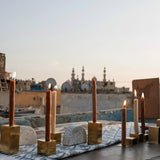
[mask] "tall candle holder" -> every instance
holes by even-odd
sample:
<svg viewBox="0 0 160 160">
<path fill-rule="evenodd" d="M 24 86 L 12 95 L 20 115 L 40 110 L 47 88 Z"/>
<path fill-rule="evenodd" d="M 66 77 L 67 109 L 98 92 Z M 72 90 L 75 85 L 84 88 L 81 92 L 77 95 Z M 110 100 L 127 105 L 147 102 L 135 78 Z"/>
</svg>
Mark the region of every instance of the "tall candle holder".
<svg viewBox="0 0 160 160">
<path fill-rule="evenodd" d="M 56 140 L 56 144 L 60 144 L 61 142 L 61 133 L 60 132 L 56 132 L 56 114 L 57 100 L 57 92 L 55 89 L 52 93 L 52 100 L 51 115 L 51 127 L 52 125 L 51 138 L 52 140 Z"/>
<path fill-rule="evenodd" d="M 15 154 L 19 152 L 19 144 L 20 130 L 20 126 L 18 125 L 14 125 L 14 118 L 15 102 L 15 82 L 14 77 L 15 79 L 15 72 L 14 74 L 11 81 L 10 79 L 10 90 L 9 107 L 9 124 L 1 126 L 1 146 L 0 150 L 2 153 L 10 155 L 11 154 Z"/>
<path fill-rule="evenodd" d="M 96 87 L 96 82 L 94 78 L 92 80 L 92 122 L 88 122 L 88 143 L 89 145 L 93 145 L 102 143 L 102 124 L 101 122 L 97 122 L 97 102 Z"/>
<path fill-rule="evenodd" d="M 56 154 L 56 140 L 51 140 L 50 130 L 51 126 L 51 102 L 52 104 L 51 97 L 51 92 L 49 89 L 46 93 L 46 116 L 45 121 L 46 119 L 45 132 L 45 140 L 38 140 L 38 143 L 37 148 L 38 154 L 45 155 L 45 156 L 49 156 L 55 154 Z M 48 87 L 50 90 L 51 85 L 50 83 Z"/>
</svg>

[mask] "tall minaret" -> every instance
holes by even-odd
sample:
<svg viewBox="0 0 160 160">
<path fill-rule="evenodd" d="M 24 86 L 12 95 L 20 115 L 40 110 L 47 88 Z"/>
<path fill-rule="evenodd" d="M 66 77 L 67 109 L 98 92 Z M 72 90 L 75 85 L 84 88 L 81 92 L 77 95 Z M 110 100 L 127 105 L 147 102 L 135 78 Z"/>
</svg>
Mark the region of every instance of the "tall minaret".
<svg viewBox="0 0 160 160">
<path fill-rule="evenodd" d="M 75 80 L 75 74 L 74 69 L 73 67 L 71 77 L 71 81 Z"/>
<path fill-rule="evenodd" d="M 103 77 L 103 81 L 106 82 L 106 67 L 104 67 L 104 72 Z"/>
<path fill-rule="evenodd" d="M 85 72 L 84 67 L 83 65 L 82 70 L 82 79 L 80 80 L 84 81 L 84 70 Z"/>
</svg>

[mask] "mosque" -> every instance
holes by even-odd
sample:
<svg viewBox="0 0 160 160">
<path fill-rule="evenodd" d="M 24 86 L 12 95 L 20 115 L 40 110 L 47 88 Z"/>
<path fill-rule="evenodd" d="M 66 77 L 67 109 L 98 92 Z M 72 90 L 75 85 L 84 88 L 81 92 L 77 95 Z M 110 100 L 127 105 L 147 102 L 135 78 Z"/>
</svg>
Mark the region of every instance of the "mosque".
<svg viewBox="0 0 160 160">
<path fill-rule="evenodd" d="M 61 87 L 61 91 L 63 92 L 74 93 L 81 93 L 79 92 L 86 93 L 91 93 L 92 83 L 91 85 L 91 80 L 85 80 L 85 72 L 84 67 L 83 65 L 82 70 L 81 79 L 77 78 L 75 78 L 75 72 L 74 68 L 72 69 L 71 80 L 68 80 L 63 83 Z M 123 88 L 117 88 L 115 85 L 115 81 L 106 80 L 106 69 L 104 66 L 103 75 L 103 79 L 102 81 L 98 81 L 96 77 L 92 77 L 95 78 L 97 85 L 97 93 L 118 93 L 120 92 L 127 93 L 129 92 L 129 88 L 121 87 Z"/>
</svg>

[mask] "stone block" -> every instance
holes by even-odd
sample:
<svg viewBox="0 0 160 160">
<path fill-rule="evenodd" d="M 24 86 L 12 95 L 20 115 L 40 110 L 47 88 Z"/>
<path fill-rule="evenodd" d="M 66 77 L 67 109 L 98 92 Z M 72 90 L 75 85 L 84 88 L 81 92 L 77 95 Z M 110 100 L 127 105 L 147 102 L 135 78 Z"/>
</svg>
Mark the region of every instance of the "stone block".
<svg viewBox="0 0 160 160">
<path fill-rule="evenodd" d="M 36 143 L 37 141 L 37 135 L 35 131 L 32 127 L 26 126 L 21 126 L 20 129 L 20 145 L 31 145 Z"/>
<path fill-rule="evenodd" d="M 38 143 L 37 148 L 37 154 L 48 156 L 56 154 L 56 141 L 54 140 L 48 141 L 42 140 L 38 140 L 37 143 Z"/>
<path fill-rule="evenodd" d="M 56 140 L 56 144 L 61 144 L 61 133 L 51 133 L 51 138 L 52 140 Z"/>
<path fill-rule="evenodd" d="M 88 143 L 89 145 L 93 145 L 102 143 L 102 123 L 100 122 L 92 123 L 94 122 L 88 122 Z"/>
<path fill-rule="evenodd" d="M 149 127 L 149 132 L 148 137 L 149 143 L 153 143 L 158 144 L 160 143 L 160 127 Z"/>
<path fill-rule="evenodd" d="M 137 139 L 137 142 L 143 142 L 143 134 L 142 133 L 136 134 L 134 133 L 130 133 L 130 137 L 133 137 Z"/>
<path fill-rule="evenodd" d="M 11 154 L 15 154 L 19 152 L 19 144 L 20 130 L 20 126 L 18 125 L 11 126 L 7 125 L 2 125 L 1 128 L 1 145 L 0 150 L 2 153 L 10 155 Z"/>
<path fill-rule="evenodd" d="M 75 145 L 79 144 L 86 143 L 86 132 L 84 128 L 79 126 L 76 126 L 72 125 L 74 126 L 69 126 L 66 130 L 63 137 L 63 145 L 72 146 L 70 145 Z"/>
</svg>

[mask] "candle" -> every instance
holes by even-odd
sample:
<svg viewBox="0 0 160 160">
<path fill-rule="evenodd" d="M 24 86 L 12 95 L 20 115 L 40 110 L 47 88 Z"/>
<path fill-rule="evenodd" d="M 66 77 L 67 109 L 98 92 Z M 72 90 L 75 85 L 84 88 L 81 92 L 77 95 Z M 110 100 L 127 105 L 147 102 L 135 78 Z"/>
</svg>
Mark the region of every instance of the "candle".
<svg viewBox="0 0 160 160">
<path fill-rule="evenodd" d="M 10 101 L 9 106 L 9 124 L 10 126 L 14 126 L 14 116 L 15 102 L 15 80 L 10 80 L 10 96 L 9 103 Z"/>
<path fill-rule="evenodd" d="M 92 119 L 95 124 L 97 121 L 97 102 L 96 89 L 96 82 L 94 78 L 92 80 Z"/>
<path fill-rule="evenodd" d="M 144 116 L 145 110 L 145 104 L 144 97 L 144 93 L 142 93 L 141 100 L 141 124 L 142 134 L 145 134 L 145 120 Z"/>
<path fill-rule="evenodd" d="M 52 121 L 51 119 L 52 129 L 52 133 L 55 133 L 56 131 L 56 110 L 57 102 L 56 104 L 57 95 L 57 91 L 53 91 L 52 94 L 52 107 L 51 111 L 52 119 L 51 117 Z"/>
<path fill-rule="evenodd" d="M 126 146 L 126 99 L 123 104 L 122 113 L 122 146 Z"/>
<path fill-rule="evenodd" d="M 134 92 L 134 126 L 135 134 L 138 134 L 139 133 L 138 122 L 138 102 L 137 93 L 135 89 Z"/>
<path fill-rule="evenodd" d="M 46 92 L 46 123 L 45 128 L 46 126 L 45 131 L 46 129 L 45 134 L 45 139 L 46 141 L 50 141 L 51 137 L 50 134 L 51 120 L 51 91 L 49 90 Z M 50 90 L 51 85 L 50 83 L 48 86 L 48 87 Z"/>
</svg>

